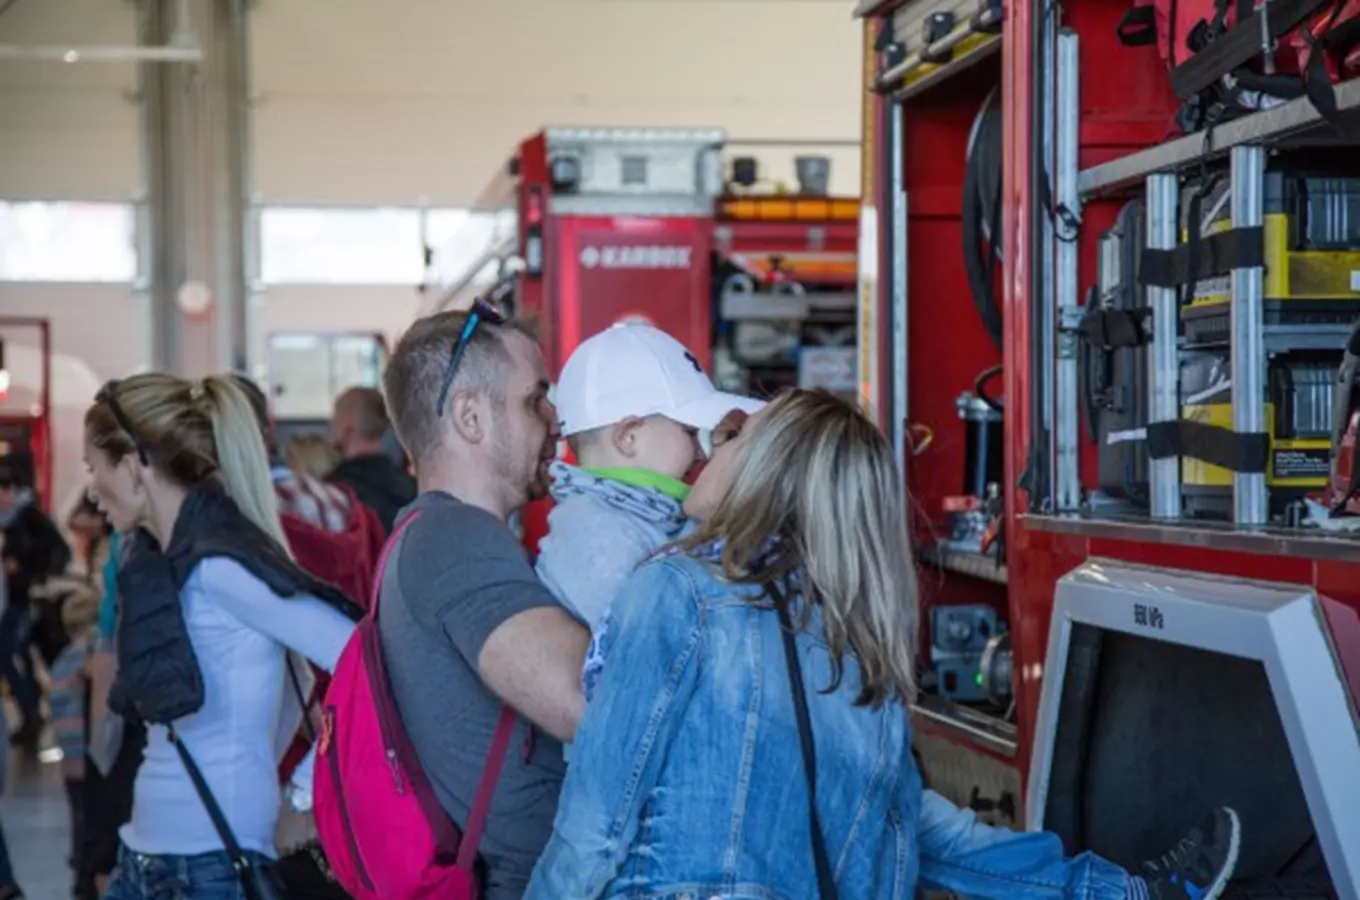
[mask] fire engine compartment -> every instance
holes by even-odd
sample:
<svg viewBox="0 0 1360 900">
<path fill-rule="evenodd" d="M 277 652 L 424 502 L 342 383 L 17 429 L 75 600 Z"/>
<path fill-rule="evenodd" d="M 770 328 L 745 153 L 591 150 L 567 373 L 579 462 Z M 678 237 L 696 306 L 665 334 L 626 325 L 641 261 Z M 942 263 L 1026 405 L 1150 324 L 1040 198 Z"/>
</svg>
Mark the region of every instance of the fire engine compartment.
<svg viewBox="0 0 1360 900">
<path fill-rule="evenodd" d="M 1312 610 L 1303 633 L 1280 640 L 1281 654 L 1315 637 L 1329 655 L 1330 728 L 1352 748 L 1360 693 L 1360 543 L 1352 537 L 1270 523 L 1170 520 L 1091 499 L 1101 482 L 1100 448 L 1077 410 L 1074 467 L 1079 504 L 1064 496 L 1054 432 L 1062 428 L 1060 354 L 1074 326 L 1053 309 L 1067 290 L 1081 302 L 1100 277 L 1101 239 L 1154 170 L 1178 173 L 1182 201 L 1200 160 L 1184 148 L 1203 134 L 1169 143 L 1178 101 L 1155 49 L 1124 47 L 1115 30 L 1132 3 L 1097 0 L 1008 5 L 1004 18 L 991 2 L 866 2 L 866 162 L 864 226 L 879 238 L 862 249 L 861 290 L 876 300 L 860 343 L 877 342 L 864 393 L 897 443 L 914 512 L 913 531 L 921 562 L 924 693 L 915 711 L 919 750 L 927 780 L 953 800 L 1001 823 L 1046 827 L 1059 833 L 1071 853 L 1090 848 L 1130 867 L 1157 852 L 1213 805 L 1230 804 L 1242 815 L 1246 836 L 1233 896 L 1356 897 L 1360 871 L 1341 835 L 1360 835 L 1349 813 L 1324 810 L 1323 793 L 1354 791 L 1342 781 L 1319 782 L 1322 764 L 1304 752 L 1297 714 L 1282 700 L 1280 668 L 1215 641 L 1220 628 L 1235 634 L 1244 619 L 1184 626 L 1181 611 L 1138 592 L 1162 572 L 1187 573 L 1175 588 L 1219 613 L 1231 605 L 1221 585 L 1256 591 L 1246 580 L 1290 584 Z M 966 155 L 978 112 L 994 89 L 1004 98 L 1002 246 L 993 289 L 1005 320 L 1002 347 L 991 340 L 964 268 Z M 960 397 L 979 394 L 974 380 L 998 363 L 1004 365 L 1004 474 L 984 510 L 1000 537 L 975 549 L 957 542 L 959 502 L 979 464 Z M 1081 573 L 1124 588 L 1100 597 L 1123 617 L 1096 626 L 1056 611 Z M 1068 125 L 1076 137 L 1064 150 L 1060 104 L 1074 92 Z M 1129 155 L 1149 149 L 1158 165 L 1137 173 Z M 1304 115 L 1298 108 L 1255 114 L 1259 123 Z M 1063 155 L 1075 151 L 1074 177 L 1062 184 Z M 1067 59 L 1079 74 L 1065 85 L 1057 72 Z M 1354 83 L 1337 88 L 1343 103 L 1360 95 Z M 1272 160 L 1288 160 L 1268 134 Z M 1065 259 L 1077 283 L 1062 284 Z M 1075 404 L 1086 384 L 1067 385 Z M 1220 126 L 1230 136 L 1251 123 Z M 1053 159 L 1042 165 L 1045 133 Z M 959 690 L 970 676 L 979 690 Z"/>
</svg>

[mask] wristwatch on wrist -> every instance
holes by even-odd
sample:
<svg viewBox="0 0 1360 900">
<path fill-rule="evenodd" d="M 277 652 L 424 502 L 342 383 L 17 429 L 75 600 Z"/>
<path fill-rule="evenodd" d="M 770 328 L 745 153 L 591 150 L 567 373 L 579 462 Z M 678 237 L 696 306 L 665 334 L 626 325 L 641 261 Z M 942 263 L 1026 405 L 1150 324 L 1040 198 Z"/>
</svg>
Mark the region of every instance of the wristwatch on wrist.
<svg viewBox="0 0 1360 900">
<path fill-rule="evenodd" d="M 289 803 L 295 811 L 302 813 L 312 812 L 313 806 L 313 795 L 310 789 L 294 784 L 290 784 L 287 790 L 287 798 Z"/>
</svg>

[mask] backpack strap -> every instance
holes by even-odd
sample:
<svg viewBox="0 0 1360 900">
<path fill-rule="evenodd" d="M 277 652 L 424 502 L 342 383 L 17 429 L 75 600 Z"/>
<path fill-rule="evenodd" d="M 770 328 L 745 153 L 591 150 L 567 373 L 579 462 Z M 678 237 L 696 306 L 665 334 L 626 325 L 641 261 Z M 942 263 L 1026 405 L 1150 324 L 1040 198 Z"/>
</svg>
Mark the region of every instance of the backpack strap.
<svg viewBox="0 0 1360 900">
<path fill-rule="evenodd" d="M 397 522 L 393 531 L 388 539 L 383 544 L 374 572 L 368 614 L 376 624 L 378 611 L 381 589 L 390 555 L 397 544 L 400 537 L 411 523 L 421 515 L 421 510 L 415 510 Z"/>
<path fill-rule="evenodd" d="M 457 855 L 457 867 L 472 872 L 490 807 L 508 752 L 517 718 L 516 712 L 508 705 L 503 705 L 462 838 Z"/>
</svg>

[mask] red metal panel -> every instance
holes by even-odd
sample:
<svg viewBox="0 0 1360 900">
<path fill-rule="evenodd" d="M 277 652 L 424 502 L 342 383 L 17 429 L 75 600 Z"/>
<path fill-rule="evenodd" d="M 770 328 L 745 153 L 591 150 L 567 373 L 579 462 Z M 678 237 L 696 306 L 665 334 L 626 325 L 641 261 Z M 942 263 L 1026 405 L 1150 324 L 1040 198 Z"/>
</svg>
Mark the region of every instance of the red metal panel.
<svg viewBox="0 0 1360 900">
<path fill-rule="evenodd" d="M 1238 578 L 1306 585 L 1313 584 L 1313 560 L 1226 552 L 1195 547 L 1134 541 L 1121 541 L 1092 538 L 1089 543 L 1091 555 L 1159 568 L 1170 568 Z"/>
<path fill-rule="evenodd" d="M 1324 561 L 1315 564 L 1315 585 L 1321 597 L 1324 617 L 1329 628 L 1331 639 L 1352 697 L 1353 708 L 1360 716 L 1360 566 Z"/>
<path fill-rule="evenodd" d="M 945 526 L 942 499 L 959 494 L 963 486 L 966 432 L 955 406 L 956 397 L 971 389 L 982 370 L 1001 361 L 1000 351 L 991 340 L 974 305 L 962 259 L 964 244 L 962 225 L 963 186 L 968 138 L 975 116 L 997 78 L 996 66 L 985 62 L 958 77 L 947 91 L 930 91 L 916 98 L 906 107 L 903 175 L 907 198 L 907 267 L 908 347 L 888 346 L 888 359 L 905 352 L 908 370 L 908 420 L 929 427 L 935 436 L 927 450 L 907 461 L 907 487 L 915 503 L 917 535 L 923 541 Z"/>
<path fill-rule="evenodd" d="M 526 246 L 531 228 L 543 228 L 542 223 L 531 223 L 529 213 L 530 199 L 534 192 L 538 192 L 544 216 L 550 194 L 545 135 L 541 132 L 521 143 L 518 155 L 517 222 L 520 255 L 526 258 Z M 550 368 L 555 372 L 562 362 L 554 358 L 555 313 L 549 302 L 548 288 L 551 277 L 547 259 L 553 250 L 550 246 L 543 248 L 544 257 L 543 272 L 538 277 L 526 272 L 518 284 L 517 301 L 521 314 L 534 316 L 538 322 L 541 342 Z"/>
<path fill-rule="evenodd" d="M 555 278 L 552 291 L 558 326 L 555 338 L 555 372 L 563 364 L 575 347 L 583 340 L 624 319 L 640 318 L 666 331 L 690 348 L 706 368 L 711 354 L 711 327 L 709 294 L 711 221 L 689 218 L 607 217 L 564 216 L 551 218 L 548 232 Z"/>
<path fill-rule="evenodd" d="M 1131 4 L 1079 2 L 1063 6 L 1063 24 L 1077 32 L 1080 38 L 1079 52 L 1081 113 L 1080 120 L 1081 168 L 1095 164 L 1085 154 L 1123 155 L 1162 140 L 1169 135 L 1177 105 L 1165 65 L 1153 47 L 1124 47 L 1117 38 L 1117 25 Z"/>
</svg>

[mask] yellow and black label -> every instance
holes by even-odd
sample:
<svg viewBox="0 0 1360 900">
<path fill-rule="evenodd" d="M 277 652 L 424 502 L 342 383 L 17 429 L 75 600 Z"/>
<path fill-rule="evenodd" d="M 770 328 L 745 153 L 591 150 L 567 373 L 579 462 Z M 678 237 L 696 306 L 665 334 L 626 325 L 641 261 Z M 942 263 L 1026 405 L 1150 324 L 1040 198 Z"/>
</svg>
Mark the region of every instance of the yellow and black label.
<svg viewBox="0 0 1360 900">
<path fill-rule="evenodd" d="M 1276 404 L 1266 403 L 1266 432 L 1271 435 L 1267 480 L 1269 487 L 1314 489 L 1323 487 L 1327 478 L 1330 459 L 1330 441 L 1324 438 L 1283 439 L 1276 437 Z M 1182 483 L 1188 487 L 1231 487 L 1233 482 L 1231 470 L 1189 457 L 1182 459 Z M 1181 414 L 1184 420 L 1232 430 L 1232 405 L 1226 402 L 1182 406 Z"/>
</svg>

